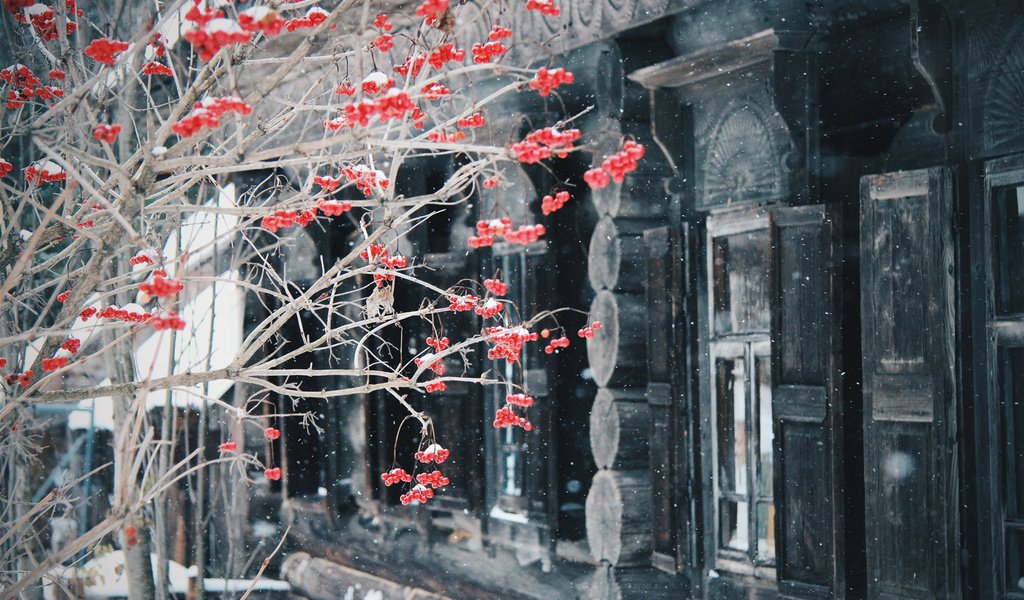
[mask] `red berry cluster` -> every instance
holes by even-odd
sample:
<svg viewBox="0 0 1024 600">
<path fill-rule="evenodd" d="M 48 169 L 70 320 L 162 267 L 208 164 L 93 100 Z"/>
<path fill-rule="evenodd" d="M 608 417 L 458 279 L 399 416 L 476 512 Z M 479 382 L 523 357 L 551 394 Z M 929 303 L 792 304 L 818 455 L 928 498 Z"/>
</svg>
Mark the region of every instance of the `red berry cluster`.
<svg viewBox="0 0 1024 600">
<path fill-rule="evenodd" d="M 534 398 L 525 394 L 508 394 L 506 397 L 506 402 L 511 405 L 527 408 L 534 404 Z"/>
<path fill-rule="evenodd" d="M 346 105 L 343 109 L 344 113 L 344 120 L 341 124 L 336 121 L 326 121 L 325 126 L 336 131 L 342 125 L 352 128 L 358 126 L 368 126 L 371 118 L 376 116 L 380 122 L 384 123 L 392 119 L 400 119 L 415 108 L 415 104 L 405 91 L 391 89 L 387 95 L 376 100 L 364 100 Z"/>
<path fill-rule="evenodd" d="M 44 41 L 53 41 L 58 39 L 57 27 L 55 11 L 51 7 L 37 3 L 30 3 L 26 9 L 15 15 L 15 20 L 22 24 L 31 24 L 38 36 Z M 65 27 L 66 34 L 70 36 L 78 29 L 77 23 L 69 20 Z M 75 13 L 79 16 L 83 15 L 82 11 L 76 11 L 71 6 L 70 13 Z"/>
<path fill-rule="evenodd" d="M 426 61 L 426 56 L 422 55 L 417 55 L 413 57 L 406 57 L 405 63 L 402 65 L 394 65 L 393 70 L 404 77 L 411 75 L 413 77 L 417 77 L 420 73 Z"/>
<path fill-rule="evenodd" d="M 67 176 L 63 168 L 49 160 L 34 163 L 25 169 L 25 177 L 28 182 L 38 184 L 45 182 L 65 181 Z"/>
<path fill-rule="evenodd" d="M 445 391 L 447 387 L 445 382 L 440 380 L 432 380 L 425 385 L 425 391 L 428 393 L 432 393 L 436 392 Z"/>
<path fill-rule="evenodd" d="M 448 298 L 450 304 L 449 308 L 454 311 L 457 312 L 472 310 L 475 306 L 479 298 L 473 295 L 467 295 L 463 296 L 457 295 L 453 295 Z"/>
<path fill-rule="evenodd" d="M 476 224 L 477 235 L 469 238 L 468 243 L 471 248 L 478 248 L 493 245 L 496 237 L 503 237 L 508 233 L 512 231 L 511 219 L 505 217 L 500 219 L 484 220 L 480 220 Z"/>
<path fill-rule="evenodd" d="M 425 503 L 434 496 L 434 492 L 429 488 L 422 485 L 417 485 L 404 495 L 400 496 L 400 500 L 403 505 L 407 505 L 414 501 Z M 431 0 L 427 0 L 429 3 Z"/>
<path fill-rule="evenodd" d="M 536 11 L 544 15 L 554 17 L 560 15 L 560 9 L 555 6 L 553 0 L 528 0 L 526 7 L 527 10 Z"/>
<path fill-rule="evenodd" d="M 572 84 L 574 81 L 574 75 L 570 72 L 566 71 L 562 68 L 557 68 L 549 71 L 546 67 L 541 67 L 529 83 L 529 88 L 538 91 L 539 95 L 543 97 L 548 96 L 553 89 L 563 84 Z"/>
<path fill-rule="evenodd" d="M 0 159 L 0 177 L 4 177 L 8 175 L 14 168 L 13 164 L 3 159 Z"/>
<path fill-rule="evenodd" d="M 467 52 L 463 49 L 456 48 L 452 41 L 442 44 L 428 55 L 427 62 L 436 70 L 440 70 L 449 62 L 461 63 L 464 59 Z"/>
<path fill-rule="evenodd" d="M 446 349 L 450 346 L 450 341 L 448 337 L 443 337 L 439 339 L 432 337 L 427 337 L 426 343 L 429 347 L 434 348 L 438 353 Z"/>
<path fill-rule="evenodd" d="M 532 431 L 532 424 L 523 417 L 517 416 L 511 407 L 506 406 L 497 411 L 493 423 L 493 427 L 497 429 L 515 426 L 521 427 L 526 431 Z"/>
<path fill-rule="evenodd" d="M 264 435 L 266 439 L 271 440 L 278 440 L 281 436 L 281 431 L 274 427 L 267 427 L 264 431 Z"/>
<path fill-rule="evenodd" d="M 7 97 L 7 108 L 13 110 L 21 107 L 34 96 L 44 101 L 55 99 L 63 96 L 63 92 L 60 88 L 49 86 L 43 86 L 40 81 L 29 68 L 19 64 L 14 64 L 0 71 L 0 79 L 9 84 L 11 88 L 21 88 L 19 89 L 9 89 Z"/>
<path fill-rule="evenodd" d="M 277 36 L 286 25 L 286 21 L 280 14 L 266 6 L 255 6 L 240 13 L 238 17 L 238 22 L 241 28 L 245 31 L 253 33 L 258 31 L 270 37 Z"/>
<path fill-rule="evenodd" d="M 130 259 L 129 260 L 129 264 L 133 266 L 144 264 L 153 264 L 153 259 L 148 253 L 144 252 L 140 252 Z"/>
<path fill-rule="evenodd" d="M 533 225 L 525 225 L 521 226 L 514 231 L 507 233 L 504 238 L 507 243 L 526 245 L 538 241 L 540 237 L 546 233 L 545 225 L 539 224 Z"/>
<path fill-rule="evenodd" d="M 141 307 L 136 304 L 129 304 L 122 308 L 114 306 L 108 306 L 98 313 L 98 318 L 117 320 L 125 322 L 138 323 L 142 323 L 151 320 L 152 316 L 150 313 L 146 313 Z M 88 311 L 92 310 L 95 315 L 95 309 L 85 309 L 82 313 L 84 321 L 88 318 L 83 315 Z"/>
<path fill-rule="evenodd" d="M 70 337 L 61 345 L 61 349 L 66 350 L 71 353 L 74 354 L 78 352 L 81 346 L 81 340 L 74 337 Z"/>
<path fill-rule="evenodd" d="M 491 318 L 501 313 L 504 307 L 503 304 L 494 298 L 488 298 L 484 303 L 475 307 L 474 312 L 478 315 L 484 318 Z"/>
<path fill-rule="evenodd" d="M 426 364 L 429 369 L 439 376 L 443 376 L 445 369 L 442 359 L 438 359 L 434 353 L 428 353 L 414 359 L 414 364 L 418 367 Z"/>
<path fill-rule="evenodd" d="M 391 50 L 394 46 L 393 35 L 385 33 L 379 35 L 374 39 L 373 44 L 379 51 L 384 52 Z"/>
<path fill-rule="evenodd" d="M 313 7 L 309 9 L 304 17 L 294 18 L 286 22 L 285 26 L 288 32 L 292 32 L 302 28 L 314 28 L 325 22 L 329 15 L 327 11 L 319 7 Z M 330 28 L 332 29 L 336 28 L 336 24 Z"/>
<path fill-rule="evenodd" d="M 485 332 L 496 345 L 488 350 L 488 359 L 497 360 L 504 358 L 509 364 L 518 361 L 524 343 L 531 341 L 535 341 L 539 338 L 536 333 L 532 333 L 523 327 L 507 327 L 498 326 L 485 328 Z"/>
<path fill-rule="evenodd" d="M 193 0 L 193 6 L 186 13 L 184 17 L 185 20 L 195 23 L 198 27 L 202 27 L 214 19 L 225 17 L 223 11 L 215 9 L 206 9 L 202 7 L 200 2 Z"/>
<path fill-rule="evenodd" d="M 347 80 L 337 86 L 335 90 L 335 94 L 350 96 L 350 97 L 354 95 L 356 91 L 355 87 Z"/>
<path fill-rule="evenodd" d="M 562 208 L 566 202 L 570 199 L 570 195 L 568 191 L 560 191 L 553 196 L 547 195 L 542 198 L 542 212 L 544 215 L 548 215 Z"/>
<path fill-rule="evenodd" d="M 153 316 L 150 322 L 154 329 L 158 331 L 168 329 L 180 331 L 184 329 L 186 325 L 185 321 L 172 311 L 164 314 Z"/>
<path fill-rule="evenodd" d="M 244 30 L 239 24 L 228 18 L 213 18 L 207 23 L 196 29 L 186 31 L 184 37 L 193 47 L 199 53 L 199 57 L 203 60 L 211 60 L 222 48 L 236 44 L 243 44 L 252 39 L 252 34 Z"/>
<path fill-rule="evenodd" d="M 228 441 L 223 443 L 219 445 L 219 452 L 236 452 L 238 447 L 237 442 L 232 441 Z"/>
<path fill-rule="evenodd" d="M 464 132 L 459 131 L 452 133 L 448 133 L 442 130 L 434 130 L 429 132 L 427 136 L 429 140 L 440 143 L 452 143 L 463 140 L 466 137 Z"/>
<path fill-rule="evenodd" d="M 129 49 L 129 44 L 125 42 L 114 40 L 107 38 L 101 38 L 93 41 L 84 51 L 84 54 L 97 61 L 104 64 L 111 65 L 115 64 L 117 57 L 115 56 Z"/>
<path fill-rule="evenodd" d="M 498 176 L 488 178 L 483 181 L 483 187 L 486 189 L 491 189 L 497 186 L 500 181 L 500 179 Z"/>
<path fill-rule="evenodd" d="M 361 89 L 364 94 L 374 95 L 383 93 L 393 88 L 395 83 L 394 81 L 382 72 L 378 71 L 372 71 L 361 81 Z"/>
<path fill-rule="evenodd" d="M 289 210 L 278 210 L 272 215 L 268 215 L 261 220 L 261 226 L 272 233 L 276 233 L 279 229 L 290 227 L 297 224 L 304 227 L 316 219 L 316 209 L 308 209 L 300 212 Z"/>
<path fill-rule="evenodd" d="M 139 289 L 144 293 L 150 296 L 157 297 L 172 297 L 177 295 L 183 288 L 183 284 L 178 280 L 171 278 L 167 278 L 155 273 L 151 281 L 140 284 Z"/>
<path fill-rule="evenodd" d="M 53 371 L 67 366 L 69 358 L 61 356 L 45 359 L 43 359 L 42 364 L 43 370 L 46 372 Z"/>
<path fill-rule="evenodd" d="M 276 481 L 281 479 L 282 474 L 282 470 L 279 466 L 274 468 L 266 469 L 264 473 L 266 478 L 270 480 Z"/>
<path fill-rule="evenodd" d="M 577 129 L 570 129 L 562 131 L 554 127 L 547 127 L 532 132 L 522 141 L 512 145 L 511 150 L 516 159 L 520 162 L 526 164 L 533 164 L 548 158 L 553 155 L 564 159 L 572 148 L 572 143 L 581 137 L 581 131 Z"/>
<path fill-rule="evenodd" d="M 431 82 L 424 85 L 421 90 L 427 100 L 437 100 L 450 95 L 451 94 L 451 90 L 438 82 Z"/>
<path fill-rule="evenodd" d="M 179 136 L 186 137 L 192 136 L 204 127 L 215 128 L 219 126 L 221 117 L 227 113 L 234 112 L 244 116 L 251 115 L 252 108 L 237 96 L 208 98 L 196 103 L 190 113 L 172 126 L 172 131 Z"/>
<path fill-rule="evenodd" d="M 584 176 L 585 181 L 594 189 L 599 189 L 608 185 L 610 179 L 617 183 L 622 183 L 625 175 L 637 169 L 639 160 L 644 156 L 645 150 L 644 145 L 631 141 L 626 141 L 621 150 L 603 160 L 600 168 L 594 168 L 587 171 Z"/>
<path fill-rule="evenodd" d="M 116 123 L 113 125 L 105 125 L 101 123 L 92 130 L 92 137 L 107 143 L 113 143 L 121 133 L 121 125 Z"/>
<path fill-rule="evenodd" d="M 402 268 L 407 266 L 407 260 L 404 256 L 398 255 L 390 257 L 385 256 L 381 260 L 382 265 L 388 269 Z M 384 270 L 373 274 L 374 281 L 378 288 L 384 287 L 385 283 L 389 281 L 394 281 L 394 274 Z"/>
<path fill-rule="evenodd" d="M 416 451 L 415 456 L 416 460 L 422 463 L 427 463 L 434 462 L 439 464 L 445 462 L 450 455 L 450 451 L 435 443 L 430 445 L 422 451 Z"/>
<path fill-rule="evenodd" d="M 450 480 L 446 477 L 438 470 L 435 470 L 430 473 L 422 473 L 417 475 L 416 478 L 419 484 L 437 489 L 449 484 Z"/>
<path fill-rule="evenodd" d="M 551 340 L 544 350 L 546 354 L 550 354 L 554 353 L 557 349 L 569 347 L 570 341 L 568 337 L 562 336 L 562 337 Z"/>
<path fill-rule="evenodd" d="M 365 165 L 358 164 L 342 168 L 342 174 L 348 182 L 353 184 L 367 197 L 371 196 L 375 190 L 382 189 L 388 189 L 390 182 L 383 172 L 377 169 L 372 169 Z"/>
<path fill-rule="evenodd" d="M 94 307 L 89 307 L 82 310 L 79 315 L 82 321 L 86 321 L 96 315 L 98 311 L 98 309 Z"/>
<path fill-rule="evenodd" d="M 461 128 L 476 128 L 483 127 L 486 123 L 485 119 L 481 113 L 478 112 L 468 117 L 457 120 L 457 126 Z"/>
<path fill-rule="evenodd" d="M 133 526 L 127 526 L 124 531 L 125 537 L 125 545 L 129 548 L 133 548 L 139 545 L 137 528 Z"/>
<path fill-rule="evenodd" d="M 59 303 L 63 303 L 67 301 L 67 300 L 70 296 L 71 292 L 70 291 L 66 291 L 64 292 L 63 292 L 57 296 L 57 300 Z"/>
<path fill-rule="evenodd" d="M 18 384 L 22 387 L 29 387 L 34 374 L 32 370 L 30 369 L 16 376 L 13 375 L 8 377 L 9 384 L 12 380 L 16 380 Z"/>
<path fill-rule="evenodd" d="M 488 36 L 489 41 L 497 41 L 501 39 L 507 38 L 512 36 L 512 30 L 498 25 L 494 25 Z"/>
<path fill-rule="evenodd" d="M 473 44 L 471 51 L 474 63 L 479 64 L 483 64 L 488 63 L 507 52 L 507 48 L 499 41 L 490 41 L 483 44 L 477 43 Z"/>
<path fill-rule="evenodd" d="M 389 22 L 387 15 L 383 14 L 379 14 L 374 21 L 373 24 L 374 27 L 382 31 L 387 32 L 392 31 L 393 27 L 393 24 Z"/>
<path fill-rule="evenodd" d="M 594 168 L 584 172 L 584 181 L 593 189 L 600 189 L 610 185 L 610 178 L 604 170 L 600 168 Z"/>
<path fill-rule="evenodd" d="M 149 61 L 143 64 L 142 71 L 144 75 L 152 76 L 153 75 L 161 75 L 172 76 L 173 74 L 169 66 L 153 61 Z"/>
<path fill-rule="evenodd" d="M 319 186 L 326 191 L 332 191 L 338 188 L 342 180 L 326 176 L 314 176 L 313 183 Z"/>
<path fill-rule="evenodd" d="M 383 244 L 371 244 L 368 248 L 360 253 L 360 257 L 367 262 L 373 262 L 379 258 L 383 257 L 387 257 L 389 253 Z"/>
<path fill-rule="evenodd" d="M 594 321 L 592 325 L 581 328 L 578 332 L 578 337 L 586 339 L 593 339 L 595 335 L 595 331 L 601 328 L 602 325 L 600 321 Z"/>
<path fill-rule="evenodd" d="M 317 202 L 317 208 L 326 216 L 339 216 L 346 212 L 350 211 L 353 208 L 351 202 L 345 201 L 340 202 L 330 200 L 322 199 Z"/>
<path fill-rule="evenodd" d="M 484 284 L 486 289 L 497 296 L 505 296 L 508 292 L 508 285 L 500 280 L 496 279 L 485 279 Z"/>
<path fill-rule="evenodd" d="M 386 486 L 390 486 L 401 482 L 412 483 L 412 476 L 401 468 L 396 468 L 380 475 Z"/>
<path fill-rule="evenodd" d="M 447 11 L 449 6 L 449 0 L 424 0 L 416 9 L 416 16 L 424 17 L 427 25 L 435 25 L 440 15 Z"/>
</svg>

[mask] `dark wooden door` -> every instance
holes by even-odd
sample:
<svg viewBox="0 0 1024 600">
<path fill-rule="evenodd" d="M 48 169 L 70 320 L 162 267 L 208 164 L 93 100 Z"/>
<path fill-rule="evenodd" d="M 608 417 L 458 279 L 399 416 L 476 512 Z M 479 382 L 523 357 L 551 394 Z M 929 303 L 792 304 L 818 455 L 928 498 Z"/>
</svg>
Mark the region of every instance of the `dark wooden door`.
<svg viewBox="0 0 1024 600">
<path fill-rule="evenodd" d="M 955 439 L 956 424 L 953 385 L 953 267 L 951 213 L 951 176 L 949 170 L 938 168 L 863 177 L 861 184 L 861 281 L 864 400 L 865 507 L 869 598 L 951 598 L 959 596 L 958 525 L 958 484 Z"/>
<path fill-rule="evenodd" d="M 840 301 L 838 212 L 823 205 L 773 209 L 770 214 L 772 325 L 772 396 L 774 424 L 775 466 L 774 481 L 777 573 L 780 589 L 788 597 L 827 598 L 843 594 L 843 534 L 842 405 L 839 366 L 841 342 L 839 332 Z"/>
</svg>

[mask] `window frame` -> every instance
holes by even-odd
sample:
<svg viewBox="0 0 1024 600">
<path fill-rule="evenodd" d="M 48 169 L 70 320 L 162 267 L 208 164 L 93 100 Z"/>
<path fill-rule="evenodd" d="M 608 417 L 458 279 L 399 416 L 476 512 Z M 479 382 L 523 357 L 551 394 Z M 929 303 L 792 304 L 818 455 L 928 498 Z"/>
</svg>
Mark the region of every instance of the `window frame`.
<svg viewBox="0 0 1024 600">
<path fill-rule="evenodd" d="M 771 561 L 760 561 L 757 554 L 757 506 L 763 500 L 758 493 L 760 486 L 760 457 L 757 452 L 760 430 L 765 426 L 772 431 L 773 439 L 771 453 L 774 461 L 774 419 L 760 424 L 760 415 L 752 412 L 760 399 L 755 400 L 756 386 L 754 382 L 755 357 L 764 360 L 769 406 L 771 402 L 771 341 L 770 337 L 771 303 L 768 292 L 769 272 L 765 274 L 767 319 L 763 319 L 764 327 L 721 333 L 716 331 L 715 262 L 714 250 L 717 239 L 744 233 L 764 232 L 766 245 L 764 249 L 768 268 L 771 269 L 768 213 L 766 207 L 755 207 L 709 215 L 706 222 L 705 253 L 705 297 L 704 341 L 709 363 L 703 383 L 706 387 L 704 419 L 711 450 L 711 460 L 705 482 L 709 480 L 707 516 L 711 518 L 707 546 L 714 568 L 737 574 L 774 581 L 776 577 L 777 546 L 775 513 L 773 509 L 769 530 L 774 541 Z M 743 501 L 747 502 L 748 541 L 746 552 L 724 548 L 721 503 L 730 493 L 720 490 L 717 393 L 717 358 L 741 357 L 746 366 L 744 377 L 744 401 L 747 417 L 745 425 L 747 489 Z M 770 500 L 774 507 L 774 494 Z M 772 489 L 775 482 L 768 482 Z"/>
<path fill-rule="evenodd" d="M 1013 441 L 1017 446 L 1024 446 L 1024 436 L 1017 435 L 1012 441 L 1006 438 L 1008 409 L 1004 399 L 1009 391 L 1004 388 L 1002 361 L 1005 350 L 1024 349 L 1024 312 L 1000 313 L 996 287 L 1000 256 L 996 249 L 997 219 L 995 200 L 997 190 L 1004 188 L 1024 188 L 1024 154 L 986 162 L 984 189 L 984 237 L 985 291 L 988 370 L 986 374 L 989 403 L 988 415 L 997 436 L 994 450 L 988 462 L 992 476 L 989 507 L 995 555 L 993 569 L 996 589 L 1003 598 L 1024 600 L 1024 590 L 1010 590 L 1007 578 L 1008 531 L 1013 529 L 1024 533 L 1024 514 L 1019 518 L 1009 519 L 1006 510 L 1006 499 L 1007 449 Z"/>
</svg>

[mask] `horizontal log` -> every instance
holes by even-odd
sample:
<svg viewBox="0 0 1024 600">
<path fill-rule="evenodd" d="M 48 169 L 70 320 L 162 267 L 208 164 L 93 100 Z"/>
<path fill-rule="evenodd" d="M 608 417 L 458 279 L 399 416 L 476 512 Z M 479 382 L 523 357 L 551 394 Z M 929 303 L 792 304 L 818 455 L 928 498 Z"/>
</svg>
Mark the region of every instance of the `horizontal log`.
<svg viewBox="0 0 1024 600">
<path fill-rule="evenodd" d="M 642 393 L 604 388 L 600 388 L 597 393 L 590 417 L 590 440 L 594 458 L 598 468 L 620 470 L 645 468 L 649 461 L 649 443 L 651 423 L 650 409 Z"/>
<path fill-rule="evenodd" d="M 585 504 L 587 537 L 592 556 L 598 561 L 603 561 L 612 565 L 629 566 L 650 565 L 652 542 L 650 511 L 651 492 L 650 473 L 646 468 L 627 471 L 601 470 L 595 475 Z"/>
<path fill-rule="evenodd" d="M 622 184 L 613 183 L 603 188 L 592 191 L 592 197 L 595 208 L 599 214 L 615 217 L 656 219 L 664 217 L 669 203 L 669 196 L 665 188 L 666 175 L 656 171 L 656 173 L 639 173 L 626 175 Z"/>
<path fill-rule="evenodd" d="M 646 250 L 643 234 L 645 229 L 655 226 L 655 221 L 632 219 L 614 219 L 606 215 L 599 220 L 591 238 L 588 259 L 588 275 L 592 288 L 596 290 L 604 289 L 639 292 L 644 290 Z"/>
<path fill-rule="evenodd" d="M 588 359 L 595 382 L 601 387 L 626 387 L 643 385 L 646 377 L 646 321 L 645 298 L 638 294 L 599 291 L 591 305 L 591 320 L 601 322 L 602 326 L 596 330 L 593 338 L 587 340 Z"/>
<path fill-rule="evenodd" d="M 591 580 L 584 596 L 589 600 L 672 600 L 691 597 L 691 590 L 688 580 L 683 576 L 674 576 L 657 569 L 648 567 L 620 568 L 602 564 L 598 568 Z"/>
<path fill-rule="evenodd" d="M 427 600 L 443 600 L 447 597 L 416 588 L 412 588 L 384 579 L 323 559 L 315 558 L 304 552 L 298 552 L 289 556 L 284 562 L 281 570 L 282 576 L 291 586 L 293 590 L 312 600 L 334 600 L 358 593 L 360 597 L 373 597 L 379 600 L 405 600 L 412 598 Z"/>
</svg>

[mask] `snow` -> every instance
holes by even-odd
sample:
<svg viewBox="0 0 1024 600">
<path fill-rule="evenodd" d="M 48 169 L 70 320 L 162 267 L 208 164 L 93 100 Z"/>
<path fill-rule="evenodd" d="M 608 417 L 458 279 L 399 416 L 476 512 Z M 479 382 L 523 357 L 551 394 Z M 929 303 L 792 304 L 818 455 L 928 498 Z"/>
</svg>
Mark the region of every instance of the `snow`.
<svg viewBox="0 0 1024 600">
<path fill-rule="evenodd" d="M 84 598 L 108 598 L 128 596 L 128 584 L 124 572 L 125 558 L 123 550 L 115 550 L 93 558 L 80 567 L 59 567 L 51 571 L 48 579 L 66 581 L 74 577 L 80 580 L 90 579 L 92 583 L 84 588 Z M 187 594 L 189 578 L 195 576 L 196 572 L 195 568 L 188 569 L 179 563 L 169 560 L 168 573 L 169 592 L 176 594 Z M 49 600 L 57 596 L 53 584 L 44 587 L 44 596 Z M 156 554 L 151 554 L 152 567 L 156 569 L 158 564 Z"/>
<path fill-rule="evenodd" d="M 228 366 L 242 344 L 245 294 L 241 286 L 223 280 L 205 288 L 186 304 L 179 314 L 187 323 L 186 329 L 174 336 L 167 331 L 153 333 L 135 349 L 136 370 L 141 378 L 155 379 L 192 371 L 216 370 Z M 181 408 L 196 407 L 213 399 L 219 399 L 233 385 L 231 380 L 223 379 L 207 382 L 205 394 L 201 385 L 149 393 L 146 398 L 147 409 L 164 406 L 169 394 L 173 406 Z M 69 413 L 68 424 L 71 429 L 88 429 L 91 425 L 100 430 L 113 430 L 113 400 L 109 396 L 79 401 L 78 409 Z M 233 280 L 239 276 L 237 270 L 223 273 L 221 279 Z M 109 385 L 110 381 L 106 380 L 99 385 Z M 174 357 L 173 368 L 168 364 Z"/>
<path fill-rule="evenodd" d="M 162 146 L 156 146 L 151 151 L 154 156 L 161 156 L 166 153 L 168 149 L 166 147 Z"/>
<path fill-rule="evenodd" d="M 244 33 L 238 23 L 233 20 L 224 18 L 218 18 L 210 21 L 205 28 L 208 32 L 242 33 Z"/>
<path fill-rule="evenodd" d="M 23 9 L 24 13 L 28 16 L 36 16 L 45 14 L 49 12 L 52 12 L 52 8 L 43 4 L 37 3 Z"/>
<path fill-rule="evenodd" d="M 115 550 L 91 559 L 81 567 L 58 567 L 50 571 L 48 579 L 50 583 L 44 585 L 44 595 L 47 600 L 56 599 L 56 590 L 53 581 L 67 581 L 74 577 L 80 580 L 90 580 L 91 584 L 84 588 L 84 598 L 122 598 L 128 596 L 128 586 L 124 571 L 125 558 L 123 550 Z M 187 568 L 174 561 L 168 561 L 168 591 L 173 594 L 187 594 L 190 581 L 199 573 L 195 566 Z M 253 585 L 253 579 L 239 579 L 205 578 L 202 584 L 208 593 L 243 593 Z M 290 587 L 287 582 L 273 579 L 261 578 L 255 584 L 252 590 L 267 592 L 290 592 Z M 150 554 L 154 570 L 158 564 L 156 554 Z"/>
<path fill-rule="evenodd" d="M 489 513 L 490 517 L 513 523 L 518 523 L 525 524 L 529 522 L 525 515 L 515 513 L 511 513 L 503 510 L 499 506 L 495 505 Z"/>
<path fill-rule="evenodd" d="M 20 239 L 24 242 L 28 242 L 34 234 L 32 232 L 24 229 L 19 231 L 19 235 Z"/>
<path fill-rule="evenodd" d="M 255 6 L 246 10 L 241 13 L 249 17 L 256 22 L 260 22 L 272 12 L 271 9 L 265 6 Z"/>
<path fill-rule="evenodd" d="M 370 83 L 374 84 L 379 87 L 386 85 L 389 79 L 387 75 L 380 71 L 373 71 L 366 76 L 361 83 Z"/>
</svg>

